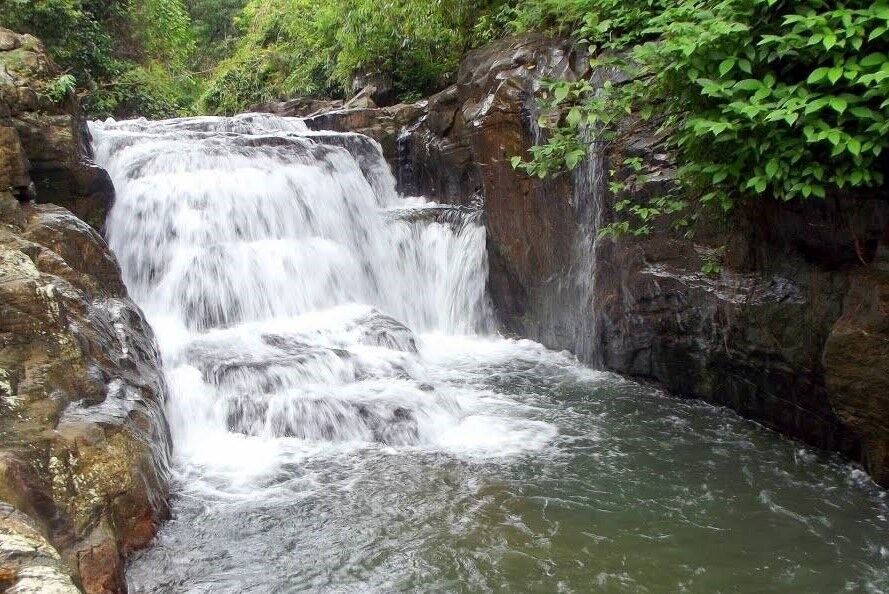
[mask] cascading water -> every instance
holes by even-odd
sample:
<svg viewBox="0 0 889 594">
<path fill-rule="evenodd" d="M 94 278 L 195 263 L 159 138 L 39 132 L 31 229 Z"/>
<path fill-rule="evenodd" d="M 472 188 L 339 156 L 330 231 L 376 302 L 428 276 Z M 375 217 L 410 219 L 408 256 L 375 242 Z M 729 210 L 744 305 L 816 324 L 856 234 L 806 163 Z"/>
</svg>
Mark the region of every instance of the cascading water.
<svg viewBox="0 0 889 594">
<path fill-rule="evenodd" d="M 113 178 L 118 196 L 107 223 L 107 237 L 121 264 L 127 285 L 157 332 L 171 389 L 168 407 L 175 453 L 174 518 L 162 529 L 154 546 L 136 556 L 128 572 L 133 592 L 447 591 L 740 590 L 796 589 L 801 591 L 878 590 L 889 585 L 886 504 L 855 470 L 784 441 L 724 411 L 670 399 L 622 379 L 582 368 L 571 356 L 495 335 L 486 293 L 485 231 L 477 212 L 399 196 L 378 145 L 362 135 L 309 132 L 300 120 L 252 114 L 239 117 L 92 123 L 96 157 Z"/>
</svg>

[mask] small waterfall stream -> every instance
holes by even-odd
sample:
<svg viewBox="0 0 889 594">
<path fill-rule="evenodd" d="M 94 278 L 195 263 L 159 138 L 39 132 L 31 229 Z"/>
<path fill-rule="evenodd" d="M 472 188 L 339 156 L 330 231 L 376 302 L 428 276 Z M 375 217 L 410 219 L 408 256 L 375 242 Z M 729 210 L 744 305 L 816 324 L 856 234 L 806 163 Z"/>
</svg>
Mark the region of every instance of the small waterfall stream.
<svg viewBox="0 0 889 594">
<path fill-rule="evenodd" d="M 174 517 L 161 531 L 153 547 L 134 556 L 128 575 L 132 592 L 384 592 L 753 590 L 874 591 L 889 587 L 889 537 L 886 501 L 857 470 L 780 438 L 719 409 L 671 399 L 621 378 L 587 369 L 568 354 L 497 336 L 485 288 L 487 273 L 485 234 L 479 212 L 400 196 L 377 143 L 356 133 L 310 132 L 300 120 L 248 113 L 234 118 L 203 117 L 153 122 L 139 120 L 91 124 L 97 161 L 112 175 L 118 196 L 107 223 L 107 239 L 119 259 L 127 286 L 156 330 L 171 391 L 168 408 L 175 453 Z"/>
</svg>

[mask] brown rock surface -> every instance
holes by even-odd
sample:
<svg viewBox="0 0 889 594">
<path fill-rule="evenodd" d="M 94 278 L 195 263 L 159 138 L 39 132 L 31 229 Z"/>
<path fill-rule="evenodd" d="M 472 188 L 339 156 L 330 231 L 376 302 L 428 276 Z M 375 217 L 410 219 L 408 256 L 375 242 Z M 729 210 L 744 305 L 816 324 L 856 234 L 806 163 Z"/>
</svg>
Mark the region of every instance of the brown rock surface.
<svg viewBox="0 0 889 594">
<path fill-rule="evenodd" d="M 0 318 L 0 499 L 32 519 L 32 524 L 57 550 L 75 582 L 89 592 L 124 592 L 123 559 L 129 551 L 147 544 L 166 512 L 166 471 L 170 443 L 162 409 L 166 391 L 153 335 L 137 307 L 127 296 L 116 260 L 97 231 L 60 206 L 32 204 L 33 198 L 68 205 L 100 228 L 114 192 L 106 172 L 89 161 L 87 131 L 74 96 L 54 102 L 46 94 L 59 72 L 36 38 L 0 29 Z M 56 588 L 55 578 L 47 574 L 45 584 L 37 579 L 47 571 L 38 555 L 0 567 L 0 574 L 17 579 L 33 569 L 30 579 L 12 586 L 22 592 Z"/>
<path fill-rule="evenodd" d="M 166 494 L 169 437 L 162 410 L 166 390 L 152 333 L 136 305 L 127 296 L 115 259 L 97 232 L 60 206 L 19 204 L 8 191 L 0 194 L 0 413 L 0 499 L 35 520 L 42 534 L 55 546 L 76 581 L 87 592 L 124 592 L 123 559 L 129 551 L 146 545 L 167 513 Z"/>
<path fill-rule="evenodd" d="M 68 570 L 57 551 L 44 537 L 34 521 L 10 506 L 0 503 L 0 590 L 9 594 L 77 594 L 80 590 L 75 587 Z"/>
<path fill-rule="evenodd" d="M 834 325 L 827 340 L 824 352 L 824 363 L 831 404 L 842 422 L 859 436 L 863 445 L 865 466 L 877 482 L 889 485 L 889 258 L 884 258 L 881 264 L 853 275 L 850 280 L 850 287 L 845 299 L 843 313 Z"/>
<path fill-rule="evenodd" d="M 62 72 L 49 58 L 42 44 L 31 35 L 22 35 L 0 28 L 0 190 L 10 189 L 22 199 L 33 199 L 35 190 L 38 201 L 52 202 L 66 207 L 99 230 L 113 201 L 113 186 L 107 173 L 93 163 L 86 124 L 76 98 L 70 94 L 57 102 L 49 98 L 49 88 Z M 23 165 L 28 177 L 22 175 Z"/>
</svg>

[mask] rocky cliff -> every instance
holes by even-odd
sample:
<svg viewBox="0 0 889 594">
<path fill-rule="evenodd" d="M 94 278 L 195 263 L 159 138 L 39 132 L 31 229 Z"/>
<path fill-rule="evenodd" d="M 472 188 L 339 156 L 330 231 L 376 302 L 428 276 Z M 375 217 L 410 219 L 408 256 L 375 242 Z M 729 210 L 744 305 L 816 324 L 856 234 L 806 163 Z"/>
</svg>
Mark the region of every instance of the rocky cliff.
<svg viewBox="0 0 889 594">
<path fill-rule="evenodd" d="M 672 173 L 654 139 L 641 132 L 629 133 L 607 146 L 595 145 L 586 161 L 572 173 L 537 181 L 512 170 L 508 159 L 542 140 L 535 97 L 542 80 L 564 77 L 602 79 L 566 41 L 529 36 L 497 42 L 468 54 L 452 86 L 420 103 L 382 108 L 337 109 L 310 116 L 310 127 L 363 132 L 379 140 L 395 170 L 401 190 L 452 203 L 484 202 L 490 266 L 489 289 L 505 329 L 557 348 L 567 348 L 592 364 L 660 383 L 673 393 L 725 405 L 778 431 L 862 461 L 877 481 L 889 485 L 889 390 L 889 329 L 887 325 L 887 196 L 879 195 L 796 205 L 761 204 L 744 213 L 742 225 L 700 234 L 696 244 L 659 231 L 644 239 L 596 240 L 596 230 L 613 215 L 604 175 L 630 156 L 641 156 L 661 171 L 637 192 L 662 192 Z M 721 274 L 702 275 L 700 264 L 722 245 L 727 252 Z M 309 115 L 295 102 L 272 110 L 283 115 Z"/>
<path fill-rule="evenodd" d="M 60 206 L 32 201 L 57 202 L 76 208 L 96 198 L 105 209 L 109 197 L 106 173 L 89 162 L 85 147 L 85 129 L 74 98 L 67 96 L 56 102 L 42 95 L 57 72 L 36 39 L 0 29 L 0 196 L 0 588 L 10 592 L 125 592 L 123 572 L 125 554 L 148 543 L 160 521 L 167 515 L 166 497 L 169 436 L 162 409 L 166 391 L 153 334 L 137 306 L 128 298 L 116 260 L 97 231 Z"/>
</svg>

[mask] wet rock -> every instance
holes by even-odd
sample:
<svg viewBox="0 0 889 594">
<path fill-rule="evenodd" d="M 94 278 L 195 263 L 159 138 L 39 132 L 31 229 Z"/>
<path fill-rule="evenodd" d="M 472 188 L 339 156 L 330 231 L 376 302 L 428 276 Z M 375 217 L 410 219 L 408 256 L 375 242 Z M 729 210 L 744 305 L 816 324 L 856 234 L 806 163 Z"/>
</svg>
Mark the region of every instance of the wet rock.
<svg viewBox="0 0 889 594">
<path fill-rule="evenodd" d="M 69 569 L 62 560 L 58 552 L 44 537 L 41 530 L 32 519 L 6 504 L 0 503 L 0 590 L 9 594 L 77 594 L 81 591 L 76 587 L 69 573 Z"/>
<path fill-rule="evenodd" d="M 418 104 L 403 104 L 382 108 L 368 108 L 338 109 L 317 113 L 307 119 L 306 123 L 311 129 L 320 131 L 329 130 L 344 132 L 356 132 L 367 136 L 379 142 L 382 147 L 384 155 L 394 171 L 398 172 L 399 154 L 399 138 L 405 126 L 413 123 L 424 114 L 424 103 Z"/>
<path fill-rule="evenodd" d="M 403 221 L 409 223 L 415 223 L 428 224 L 435 223 L 449 226 L 458 231 L 468 221 L 477 221 L 482 209 L 477 205 L 470 206 L 452 205 L 433 205 L 427 206 L 404 208 L 395 208 L 387 209 L 386 216 L 391 220 Z"/>
<path fill-rule="evenodd" d="M 858 440 L 839 420 L 830 405 L 821 364 L 821 350 L 830 325 L 824 321 L 836 317 L 845 285 L 842 279 L 819 273 L 793 279 L 762 272 L 740 273 L 727 270 L 716 276 L 701 274 L 702 254 L 689 243 L 660 237 L 641 241 L 626 241 L 604 247 L 598 254 L 594 299 L 595 309 L 587 315 L 596 318 L 596 343 L 603 367 L 660 382 L 675 394 L 697 397 L 729 407 L 783 433 L 822 447 L 857 456 Z"/>
<path fill-rule="evenodd" d="M 71 94 L 57 101 L 50 98 L 48 89 L 62 73 L 48 56 L 43 46 L 37 39 L 0 28 L 0 101 L 0 188 L 11 187 L 21 200 L 35 198 L 42 202 L 50 202 L 64 206 L 99 230 L 113 201 L 113 186 L 107 173 L 93 163 L 85 120 L 76 97 Z"/>
<path fill-rule="evenodd" d="M 875 480 L 883 484 L 889 484 L 889 258 L 885 258 L 882 264 L 855 274 L 850 278 L 850 287 L 844 301 L 842 314 L 832 328 L 825 345 L 823 361 L 831 405 L 843 423 L 858 435 L 862 442 L 864 457 L 863 462 Z"/>
<path fill-rule="evenodd" d="M 374 310 L 367 315 L 357 321 L 358 343 L 373 345 L 406 352 L 417 353 L 416 337 L 410 329 L 395 319 L 378 311 Z"/>
<path fill-rule="evenodd" d="M 147 545 L 167 511 L 166 500 L 169 436 L 162 410 L 166 391 L 153 334 L 137 306 L 127 297 L 115 259 L 97 232 L 63 208 L 50 205 L 20 205 L 9 192 L 0 195 L 0 363 L 0 499 L 33 519 L 42 536 L 55 546 L 75 582 L 87 592 L 123 592 L 124 557 L 133 550 Z"/>
<path fill-rule="evenodd" d="M 8 126 L 0 126 L 0 188 L 9 188 L 21 199 L 27 199 L 26 193 L 31 181 L 28 172 L 28 161 L 15 128 Z"/>
<path fill-rule="evenodd" d="M 296 98 L 283 102 L 277 102 L 263 103 L 252 106 L 249 111 L 253 112 L 270 113 L 283 117 L 310 117 L 317 114 L 331 111 L 341 109 L 343 105 L 343 101 L 339 100 L 331 100 L 307 98 Z"/>
</svg>

